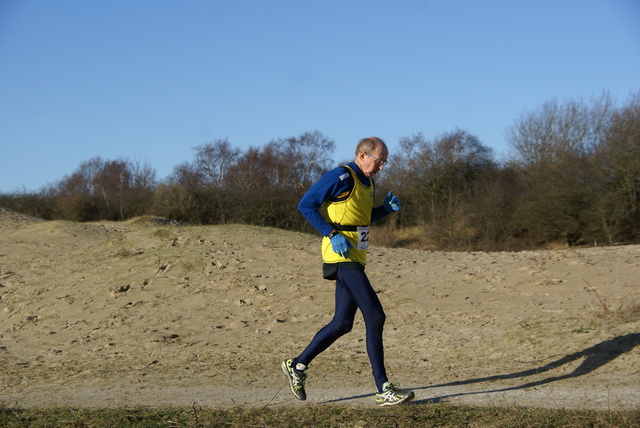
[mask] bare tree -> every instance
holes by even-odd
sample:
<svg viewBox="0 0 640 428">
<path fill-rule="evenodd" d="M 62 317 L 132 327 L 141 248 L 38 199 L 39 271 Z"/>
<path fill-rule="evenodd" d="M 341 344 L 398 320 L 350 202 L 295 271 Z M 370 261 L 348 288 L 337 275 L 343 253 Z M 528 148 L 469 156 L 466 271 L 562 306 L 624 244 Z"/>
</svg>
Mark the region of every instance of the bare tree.
<svg viewBox="0 0 640 428">
<path fill-rule="evenodd" d="M 96 191 L 96 182 L 97 178 L 104 167 L 105 161 L 99 157 L 95 157 L 81 163 L 77 169 L 73 172 L 71 176 L 66 176 L 59 182 L 58 187 L 59 192 L 63 194 L 75 193 L 90 196 L 94 196 Z"/>
<path fill-rule="evenodd" d="M 99 209 L 96 199 L 96 184 L 97 178 L 105 163 L 105 161 L 99 157 L 95 157 L 81 163 L 77 169 L 69 176 L 63 177 L 53 189 L 51 193 L 53 194 L 55 199 L 53 217 L 76 221 L 87 221 L 99 219 Z"/>
<path fill-rule="evenodd" d="M 127 217 L 132 216 L 138 216 L 149 212 L 153 199 L 153 195 L 157 187 L 156 170 L 146 161 L 141 161 L 136 159 L 126 161 L 131 178 L 130 188 L 126 195 L 126 213 Z"/>
<path fill-rule="evenodd" d="M 146 161 L 141 161 L 137 159 L 126 161 L 132 177 L 132 186 L 137 189 L 144 190 L 152 190 L 157 185 L 156 178 L 156 170 Z"/>
<path fill-rule="evenodd" d="M 128 169 L 125 161 L 119 160 L 107 161 L 99 172 L 95 179 L 96 193 L 100 198 L 101 217 L 104 219 L 115 220 L 124 220 L 124 194 L 130 189 L 131 183 L 131 175 Z"/>
<path fill-rule="evenodd" d="M 555 100 L 546 102 L 537 110 L 526 113 L 511 127 L 507 131 L 506 137 L 508 142 L 514 150 L 514 161 L 529 168 L 531 172 L 542 170 L 551 165 L 559 166 L 565 161 L 571 162 L 577 156 L 586 156 L 594 153 L 596 148 L 603 138 L 611 117 L 612 109 L 612 102 L 609 95 L 605 93 L 590 104 L 580 101 L 568 101 L 564 103 L 560 103 Z"/>
<path fill-rule="evenodd" d="M 334 141 L 326 137 L 318 131 L 307 132 L 297 137 L 291 137 L 277 141 L 282 147 L 283 154 L 290 163 L 291 170 L 294 174 L 293 183 L 297 190 L 307 189 L 311 184 L 319 179 L 321 175 L 329 169 L 335 147 Z"/>
<path fill-rule="evenodd" d="M 476 190 L 475 183 L 481 173 L 495 168 L 491 149 L 483 146 L 475 136 L 465 131 L 456 130 L 442 135 L 432 140 L 426 140 L 422 134 L 400 140 L 400 149 L 391 159 L 393 166 L 389 168 L 385 182 L 393 182 L 399 194 L 406 202 L 408 212 L 412 211 L 420 215 L 412 219 L 414 223 L 426 223 L 433 237 L 442 248 L 469 242 L 471 232 L 468 226 L 469 205 Z"/>
<path fill-rule="evenodd" d="M 233 148 L 227 139 L 219 139 L 212 143 L 208 143 L 194 148 L 195 153 L 194 167 L 206 178 L 208 182 L 215 186 L 221 186 L 229 169 L 236 163 L 241 153 L 240 149 Z"/>
<path fill-rule="evenodd" d="M 148 163 L 128 161 L 122 159 L 106 161 L 99 157 L 95 157 L 81 163 L 79 167 L 69 176 L 64 177 L 57 185 L 49 190 L 48 197 L 55 200 L 57 217 L 73 220 L 82 221 L 105 219 L 110 220 L 123 220 L 132 216 L 144 213 L 151 201 L 152 194 L 155 187 L 155 172 Z"/>
<path fill-rule="evenodd" d="M 602 212 L 604 225 L 615 221 L 618 225 L 618 233 L 610 235 L 616 237 L 636 240 L 640 238 L 640 91 L 632 95 L 628 103 L 614 113 L 610 126 L 607 130 L 607 139 L 601 144 L 600 151 L 602 163 L 602 180 L 610 194 L 607 199 L 610 213 L 620 213 L 620 218 L 608 221 L 604 219 L 611 218 L 611 214 L 607 215 L 606 210 Z"/>
<path fill-rule="evenodd" d="M 570 246 L 587 233 L 594 221 L 593 200 L 596 196 L 597 148 L 605 138 L 613 110 L 610 98 L 607 93 L 589 103 L 570 101 L 561 104 L 555 101 L 546 102 L 539 110 L 523 115 L 507 132 L 507 140 L 514 150 L 513 163 L 522 171 L 526 190 L 516 211 L 522 229 L 538 242 L 564 238 Z"/>
</svg>

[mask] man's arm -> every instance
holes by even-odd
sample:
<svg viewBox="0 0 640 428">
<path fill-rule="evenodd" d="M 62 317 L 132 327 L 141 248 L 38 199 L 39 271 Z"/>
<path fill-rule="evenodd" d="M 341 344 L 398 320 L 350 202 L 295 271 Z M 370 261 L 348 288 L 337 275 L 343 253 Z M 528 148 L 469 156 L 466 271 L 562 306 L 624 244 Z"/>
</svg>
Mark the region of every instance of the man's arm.
<svg viewBox="0 0 640 428">
<path fill-rule="evenodd" d="M 374 207 L 372 210 L 371 221 L 372 223 L 377 221 L 385 217 L 390 214 L 384 207 L 383 205 L 379 205 L 381 206 Z"/>
<path fill-rule="evenodd" d="M 319 211 L 324 202 L 334 199 L 339 195 L 349 188 L 350 173 L 344 168 L 337 168 L 326 173 L 307 191 L 298 204 L 298 209 L 313 226 L 324 236 L 328 236 L 334 228 L 326 221 Z"/>
<path fill-rule="evenodd" d="M 390 214 L 401 210 L 402 206 L 400 201 L 398 197 L 391 192 L 389 192 L 386 197 L 382 205 L 373 208 L 372 211 L 371 221 L 373 222 L 381 219 Z"/>
</svg>

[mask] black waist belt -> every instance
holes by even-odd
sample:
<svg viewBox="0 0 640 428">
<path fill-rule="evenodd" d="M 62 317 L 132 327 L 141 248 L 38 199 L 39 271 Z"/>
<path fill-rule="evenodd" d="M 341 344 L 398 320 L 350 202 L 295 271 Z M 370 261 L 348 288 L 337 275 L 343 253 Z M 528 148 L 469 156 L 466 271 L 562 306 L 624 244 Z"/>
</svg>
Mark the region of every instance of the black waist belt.
<svg viewBox="0 0 640 428">
<path fill-rule="evenodd" d="M 343 225 L 335 223 L 331 223 L 332 227 L 336 230 L 341 231 L 357 231 L 359 226 L 360 227 L 368 227 L 368 225 L 361 226 L 351 225 Z"/>
</svg>

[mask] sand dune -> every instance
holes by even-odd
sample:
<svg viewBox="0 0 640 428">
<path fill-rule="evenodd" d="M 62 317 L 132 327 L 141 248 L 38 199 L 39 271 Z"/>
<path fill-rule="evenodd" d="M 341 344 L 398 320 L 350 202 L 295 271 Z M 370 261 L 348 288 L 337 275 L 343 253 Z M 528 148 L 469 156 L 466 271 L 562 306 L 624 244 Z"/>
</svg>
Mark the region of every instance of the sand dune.
<svg viewBox="0 0 640 428">
<path fill-rule="evenodd" d="M 2 209 L 0 215 L 0 401 L 6 406 L 25 407 L 47 405 L 96 406 L 135 405 L 308 405 L 292 399 L 278 365 L 281 359 L 296 355 L 332 316 L 333 284 L 322 279 L 318 236 L 241 225 L 198 227 L 181 226 L 148 217 L 121 223 L 83 223 L 44 221 Z M 417 404 L 440 402 L 579 408 L 639 408 L 640 399 L 640 319 L 628 315 L 628 309 L 640 303 L 640 246 L 611 247 L 510 253 L 457 253 L 373 248 L 367 270 L 386 310 L 385 341 L 387 366 L 391 381 L 415 390 Z M 364 326 L 359 316 L 353 330 L 313 362 L 308 372 L 308 402 L 373 406 L 373 384 L 364 341 Z"/>
</svg>

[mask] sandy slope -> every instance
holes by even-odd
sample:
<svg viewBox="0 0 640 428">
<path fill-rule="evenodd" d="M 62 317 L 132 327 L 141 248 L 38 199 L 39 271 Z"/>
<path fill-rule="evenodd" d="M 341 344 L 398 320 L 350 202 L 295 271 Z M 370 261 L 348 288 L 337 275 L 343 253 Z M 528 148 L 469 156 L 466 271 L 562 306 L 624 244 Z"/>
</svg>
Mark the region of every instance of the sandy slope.
<svg viewBox="0 0 640 428">
<path fill-rule="evenodd" d="M 0 209 L 0 402 L 7 406 L 69 405 L 74 406 L 167 405 L 233 406 L 306 405 L 292 399 L 279 367 L 280 359 L 297 354 L 332 314 L 333 284 L 320 278 L 319 238 L 311 235 L 247 226 L 183 227 L 145 218 L 123 223 L 93 223 L 47 222 Z M 441 402 L 580 408 L 640 409 L 640 320 L 620 317 L 625 309 L 640 302 L 640 246 L 511 253 L 452 253 L 373 248 L 367 270 L 387 312 L 385 331 L 386 362 L 391 381 L 415 390 L 417 404 Z M 309 370 L 307 402 L 373 406 L 373 385 L 364 342 L 364 326 L 359 316 L 353 331 L 316 359 Z M 605 306 L 614 316 L 601 317 Z"/>
</svg>

